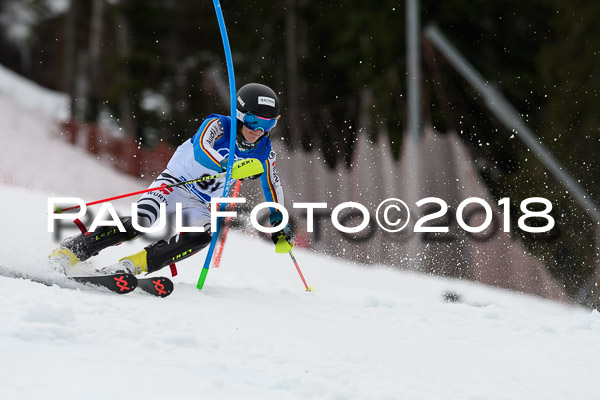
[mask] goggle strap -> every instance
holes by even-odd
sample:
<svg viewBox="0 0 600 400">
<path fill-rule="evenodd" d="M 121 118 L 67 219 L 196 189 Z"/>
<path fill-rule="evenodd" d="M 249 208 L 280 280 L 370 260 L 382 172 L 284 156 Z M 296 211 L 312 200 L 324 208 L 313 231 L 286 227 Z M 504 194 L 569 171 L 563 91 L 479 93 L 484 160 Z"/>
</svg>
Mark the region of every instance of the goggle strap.
<svg viewBox="0 0 600 400">
<path fill-rule="evenodd" d="M 239 121 L 243 122 L 244 120 L 245 114 L 240 111 L 241 110 L 236 109 L 236 116 Z"/>
</svg>

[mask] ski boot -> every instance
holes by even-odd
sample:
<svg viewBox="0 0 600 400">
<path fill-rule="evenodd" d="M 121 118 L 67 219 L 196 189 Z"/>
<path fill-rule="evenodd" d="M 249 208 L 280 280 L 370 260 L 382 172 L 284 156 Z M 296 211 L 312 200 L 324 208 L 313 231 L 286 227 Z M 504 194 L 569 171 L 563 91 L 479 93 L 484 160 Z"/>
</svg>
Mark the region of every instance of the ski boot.
<svg viewBox="0 0 600 400">
<path fill-rule="evenodd" d="M 148 272 L 147 263 L 147 252 L 145 248 L 144 250 L 129 256 L 120 259 L 118 263 L 114 265 L 102 268 L 99 272 L 103 274 L 112 274 L 121 272 L 125 272 L 130 273 L 135 275 L 139 275 L 143 272 Z"/>
<path fill-rule="evenodd" d="M 208 245 L 211 240 L 211 236 L 210 232 L 194 233 L 189 232 L 176 235 L 167 240 L 161 240 L 146 247 L 141 251 L 135 254 L 120 259 L 118 264 L 104 268 L 100 272 L 107 274 L 125 271 L 137 275 L 143 272 L 151 273 L 159 270 L 172 263 L 185 259 L 199 251 Z"/>
<path fill-rule="evenodd" d="M 121 220 L 126 231 L 121 233 L 116 226 L 101 226 L 93 232 L 88 232 L 63 240 L 59 248 L 54 250 L 49 256 L 51 262 L 65 270 L 69 267 L 86 260 L 97 254 L 104 249 L 138 237 L 141 233 L 134 229 L 130 217 L 123 217 Z"/>
</svg>

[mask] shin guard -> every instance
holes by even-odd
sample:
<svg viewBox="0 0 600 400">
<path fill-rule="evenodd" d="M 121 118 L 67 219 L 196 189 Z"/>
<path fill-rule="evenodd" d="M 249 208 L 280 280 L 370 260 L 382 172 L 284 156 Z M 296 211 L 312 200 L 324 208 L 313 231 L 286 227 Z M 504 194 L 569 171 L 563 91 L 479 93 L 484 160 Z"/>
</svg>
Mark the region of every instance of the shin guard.
<svg viewBox="0 0 600 400">
<path fill-rule="evenodd" d="M 147 268 L 149 273 L 156 271 L 170 264 L 187 258 L 193 254 L 207 246 L 211 240 L 211 232 L 186 232 L 174 236 L 167 240 L 162 240 L 145 248 L 147 252 Z"/>
</svg>

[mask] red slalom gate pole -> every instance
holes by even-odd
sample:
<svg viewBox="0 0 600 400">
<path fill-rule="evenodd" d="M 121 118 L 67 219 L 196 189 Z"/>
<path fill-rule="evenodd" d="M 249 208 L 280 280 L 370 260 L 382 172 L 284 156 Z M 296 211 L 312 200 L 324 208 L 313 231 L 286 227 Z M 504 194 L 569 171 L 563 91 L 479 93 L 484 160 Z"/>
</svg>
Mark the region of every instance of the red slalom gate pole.
<svg viewBox="0 0 600 400">
<path fill-rule="evenodd" d="M 223 229 L 223 234 L 221 240 L 220 245 L 214 259 L 213 268 L 219 268 L 223 250 L 225 244 L 229 229 L 232 218 L 230 215 L 225 221 L 225 225 Z M 241 187 L 241 180 L 238 180 L 235 185 L 233 195 L 230 197 L 237 198 Z M 235 203 L 230 203 L 228 209 L 229 212 L 235 207 Z"/>
<path fill-rule="evenodd" d="M 296 268 L 303 283 L 305 287 L 307 292 L 312 292 L 313 290 L 313 288 L 308 286 L 304 277 L 294 256 L 291 250 L 289 252 L 290 256 L 292 259 Z"/>
</svg>

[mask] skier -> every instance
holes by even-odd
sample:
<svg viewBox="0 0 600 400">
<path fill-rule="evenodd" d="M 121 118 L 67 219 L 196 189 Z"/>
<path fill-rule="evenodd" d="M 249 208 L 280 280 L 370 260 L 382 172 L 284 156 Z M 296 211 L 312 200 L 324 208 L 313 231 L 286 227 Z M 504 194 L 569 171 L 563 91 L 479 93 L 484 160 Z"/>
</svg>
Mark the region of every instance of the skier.
<svg viewBox="0 0 600 400">
<path fill-rule="evenodd" d="M 193 137 L 179 146 L 164 170 L 149 187 L 173 184 L 206 176 L 211 176 L 225 171 L 229 157 L 234 157 L 236 161 L 251 158 L 258 159 L 264 167 L 264 173 L 249 178 L 260 179 L 266 201 L 283 204 L 284 198 L 280 180 L 274 169 L 276 154 L 271 147 L 270 136 L 280 117 L 278 98 L 274 91 L 267 86 L 255 82 L 241 87 L 237 93 L 237 122 L 235 155 L 229 154 L 231 117 L 212 113 L 205 119 Z M 145 247 L 142 251 L 122 258 L 117 265 L 103 268 L 102 273 L 122 271 L 138 274 L 157 271 L 177 260 L 182 260 L 206 247 L 211 242 L 210 221 L 210 203 L 212 197 L 221 197 L 224 191 L 225 173 L 218 178 L 159 190 L 146 193 L 137 201 L 137 218 L 140 226 L 151 227 L 159 217 L 159 208 L 161 203 L 165 204 L 168 221 L 174 225 L 176 203 L 182 203 L 182 217 L 185 227 L 204 227 L 205 232 L 188 232 L 175 235 L 167 240 L 161 240 Z M 95 255 L 104 249 L 138 237 L 143 234 L 133 228 L 131 217 L 125 217 L 120 219 L 127 231 L 121 232 L 113 226 L 101 226 L 92 234 L 82 234 L 64 240 L 59 248 L 52 252 L 50 259 L 66 268 Z M 290 223 L 271 236 L 275 244 L 282 237 L 293 247 L 295 238 L 295 227 Z M 281 225 L 282 213 L 271 207 L 270 221 L 272 226 Z"/>
</svg>

